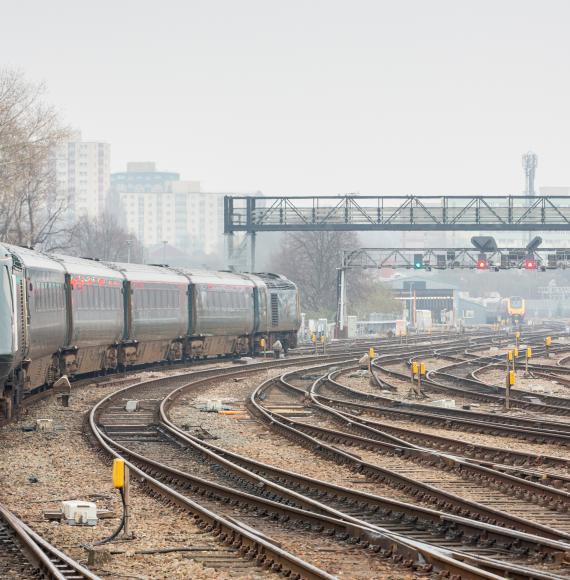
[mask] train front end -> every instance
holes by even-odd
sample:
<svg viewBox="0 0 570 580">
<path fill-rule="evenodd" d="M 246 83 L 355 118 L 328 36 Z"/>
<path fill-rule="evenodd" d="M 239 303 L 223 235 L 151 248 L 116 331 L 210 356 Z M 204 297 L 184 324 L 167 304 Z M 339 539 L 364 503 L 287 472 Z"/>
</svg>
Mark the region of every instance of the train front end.
<svg viewBox="0 0 570 580">
<path fill-rule="evenodd" d="M 508 314 L 511 321 L 515 324 L 519 325 L 523 322 L 525 315 L 525 301 L 522 297 L 514 296 L 509 298 L 508 305 Z"/>
<path fill-rule="evenodd" d="M 13 368 L 18 346 L 15 334 L 16 326 L 14 320 L 15 311 L 14 304 L 14 295 L 12 277 L 12 259 L 10 254 L 4 247 L 0 246 L 0 402 L 4 408 L 0 410 L 0 414 L 9 415 L 11 411 L 5 407 L 10 407 L 10 401 L 6 398 L 7 382 Z"/>
</svg>

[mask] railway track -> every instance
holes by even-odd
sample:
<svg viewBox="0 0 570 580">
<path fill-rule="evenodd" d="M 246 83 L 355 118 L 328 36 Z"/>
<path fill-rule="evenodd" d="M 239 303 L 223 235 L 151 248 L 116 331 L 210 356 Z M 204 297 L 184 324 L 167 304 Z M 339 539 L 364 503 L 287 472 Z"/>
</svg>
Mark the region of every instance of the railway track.
<svg viewBox="0 0 570 580">
<path fill-rule="evenodd" d="M 328 415 L 325 427 L 319 426 L 324 422 L 318 412 L 310 423 L 288 420 L 295 429 L 319 440 L 327 441 L 343 448 L 358 447 L 360 456 L 364 461 L 370 455 L 370 465 L 379 467 L 378 473 L 396 481 L 401 473 L 410 473 L 408 479 L 430 482 L 439 480 L 440 485 L 435 486 L 443 493 L 438 497 L 452 503 L 457 500 L 455 496 L 467 494 L 475 499 L 476 505 L 471 506 L 470 516 L 482 518 L 533 533 L 544 534 L 566 541 L 570 538 L 570 517 L 563 513 L 568 507 L 568 493 L 529 482 L 465 460 L 459 457 L 427 450 L 386 435 L 380 431 L 361 424 L 357 417 L 347 417 L 320 403 L 314 395 L 315 389 L 320 383 L 320 378 L 311 385 L 310 392 L 316 407 Z M 498 496 L 491 502 L 481 503 L 481 483 L 486 486 L 485 493 L 496 486 Z M 518 519 L 517 513 L 525 511 L 518 507 L 518 502 L 524 505 L 531 518 Z M 560 530 L 552 529 L 553 513 L 555 509 Z M 281 383 L 288 388 L 293 387 L 286 378 Z M 513 520 L 509 518 L 506 510 L 515 511 Z M 533 502 L 539 502 L 546 507 L 539 509 Z M 349 426 L 340 431 L 337 423 Z M 493 509 L 485 509 L 488 503 L 493 505 Z M 360 436 L 348 432 L 360 431 Z M 531 521 L 543 523 L 530 524 Z M 438 493 L 433 493 L 434 500 Z"/>
<path fill-rule="evenodd" d="M 291 438 L 295 441 L 342 465 L 348 465 L 359 472 L 368 475 L 369 479 L 393 486 L 398 490 L 408 492 L 411 497 L 419 498 L 424 501 L 431 501 L 430 494 L 437 500 L 435 504 L 449 512 L 455 512 L 469 517 L 472 524 L 476 508 L 480 509 L 479 518 L 485 510 L 484 506 L 477 506 L 472 502 L 463 500 L 450 494 L 438 495 L 438 491 L 429 485 L 422 485 L 400 473 L 380 469 L 350 451 L 341 449 L 331 442 L 313 437 L 310 432 L 305 432 L 302 423 L 280 416 L 278 412 L 269 411 L 267 407 L 271 405 L 268 390 L 275 389 L 278 381 L 271 380 L 261 386 L 252 396 L 251 403 L 259 415 L 263 415 L 271 428 Z M 464 537 L 473 539 L 478 536 L 472 532 Z M 423 520 L 417 516 L 411 516 L 412 521 Z M 500 521 L 495 512 L 493 520 Z M 476 557 L 485 558 L 483 552 Z M 457 537 L 461 537 L 463 532 L 458 532 Z M 501 530 L 494 525 L 495 530 Z M 528 569 L 525 574 L 531 574 Z M 535 569 L 534 574 L 540 574 Z M 409 503 L 406 508 L 411 509 Z M 511 519 L 511 526 L 515 520 Z M 521 532 L 508 532 L 516 534 Z M 504 519 L 501 523 L 506 524 Z M 564 567 L 561 572 L 565 573 Z M 280 398 L 276 400 L 283 402 Z"/>
<path fill-rule="evenodd" d="M 245 497 L 242 490 L 230 488 L 225 482 L 207 481 L 203 478 L 197 478 L 193 471 L 192 476 L 175 467 L 164 464 L 165 457 L 172 453 L 171 462 L 176 465 L 180 465 L 180 447 L 172 446 L 160 429 L 151 429 L 157 409 L 153 406 L 152 412 L 146 411 L 146 419 L 140 416 L 137 421 L 145 420 L 143 424 L 126 426 L 122 422 L 128 419 L 112 401 L 113 397 L 109 397 L 106 401 L 113 412 L 106 414 L 94 408 L 91 423 L 102 444 L 106 445 L 109 451 L 127 455 L 134 468 L 144 479 L 146 485 L 151 485 L 156 493 L 165 493 L 166 480 L 170 489 L 174 483 L 179 490 L 192 489 L 202 497 L 224 504 L 239 504 L 244 508 L 269 514 L 273 517 L 293 522 L 300 518 L 300 524 L 312 526 L 312 541 L 321 544 L 323 540 L 315 540 L 315 530 L 319 530 L 318 537 L 324 532 L 352 542 L 359 548 L 366 547 L 385 556 L 394 554 L 399 559 L 404 557 L 407 565 L 426 569 L 434 565 L 427 566 L 425 557 L 418 559 L 423 548 L 416 546 L 405 538 L 383 538 L 378 535 L 378 529 L 371 533 L 370 526 L 356 521 L 349 524 L 343 520 L 342 514 L 331 513 L 327 517 L 323 514 L 311 513 L 306 508 L 301 510 L 295 506 L 288 506 L 286 515 L 278 512 L 285 510 L 284 506 L 279 507 L 279 501 L 261 508 L 263 497 L 249 493 Z M 350 569 L 353 578 L 357 570 L 364 567 L 366 574 L 370 575 L 370 556 L 366 555 L 363 560 L 363 549 L 351 550 L 346 548 L 330 552 L 331 559 L 326 564 L 333 569 Z M 179 388 L 170 381 L 162 380 L 149 382 L 136 390 L 136 396 L 144 398 L 145 393 L 140 388 L 149 390 L 154 400 L 160 399 L 174 388 Z M 468 562 L 457 561 L 452 558 L 446 565 L 446 570 L 461 569 L 463 577 L 481 577 L 481 570 L 474 572 Z M 191 467 L 196 468 L 198 464 L 195 459 L 187 456 L 183 467 L 189 471 Z M 271 561 L 273 566 L 275 562 L 266 545 L 263 551 L 263 561 Z M 438 553 L 435 559 L 438 567 L 447 557 L 442 553 Z M 286 497 L 287 502 L 307 502 L 307 499 Z M 127 387 L 123 395 L 133 396 L 135 392 L 134 387 Z M 289 531 L 281 540 L 291 545 L 291 535 Z M 212 380 L 212 374 L 199 373 L 204 381 Z M 251 522 L 260 527 L 258 512 Z M 215 529 L 223 524 L 210 523 L 209 527 Z M 232 538 L 240 534 L 240 530 L 233 530 Z M 260 547 L 250 547 L 258 555 Z M 153 460 L 148 456 L 154 454 L 160 461 Z M 226 371 L 222 376 L 227 377 L 233 374 Z M 279 567 L 292 565 L 280 562 Z M 181 498 L 177 497 L 177 505 L 181 505 Z M 306 572 L 296 572 L 305 577 Z M 379 565 L 384 561 L 381 559 L 375 566 Z M 326 547 L 321 545 L 320 552 Z M 276 533 L 272 526 L 272 535 Z M 213 505 L 209 511 L 213 513 Z"/>
<path fill-rule="evenodd" d="M 256 461 L 194 438 L 183 432 L 170 421 L 167 412 L 163 418 L 165 426 L 174 437 L 214 455 L 219 462 L 229 462 L 230 466 L 239 466 L 259 476 L 261 481 L 267 481 L 286 486 L 288 490 L 302 492 L 304 496 L 314 498 L 326 505 L 386 530 L 457 553 L 462 552 L 467 554 L 469 558 L 497 558 L 505 560 L 502 567 L 495 562 L 491 568 L 500 573 L 507 568 L 513 570 L 517 567 L 517 560 L 524 565 L 529 556 L 534 560 L 555 562 L 561 560 L 569 545 L 554 542 L 491 525 L 404 502 L 364 492 L 359 492 L 350 487 L 336 485 Z M 167 409 L 173 404 L 170 398 L 164 403 Z M 251 404 L 256 407 L 254 394 Z M 265 385 L 261 385 L 259 391 L 263 391 Z M 528 570 L 521 575 L 527 577 Z M 551 568 L 559 568 L 554 563 Z"/>
<path fill-rule="evenodd" d="M 77 580 L 81 579 L 98 580 L 98 577 L 68 556 L 57 549 L 32 530 L 12 513 L 0 504 L 0 577 L 12 580 L 27 580 L 31 578 L 43 578 L 53 580 Z"/>
<path fill-rule="evenodd" d="M 91 413 L 91 427 L 101 446 L 109 453 L 126 457 L 137 476 L 152 494 L 165 498 L 193 516 L 204 529 L 218 536 L 226 546 L 231 546 L 225 558 L 231 566 L 239 555 L 246 555 L 253 564 L 300 577 L 327 577 L 332 569 L 335 573 L 350 569 L 363 577 L 376 574 L 385 563 L 384 558 L 370 558 L 369 552 L 402 561 L 405 566 L 426 573 L 430 570 L 453 570 L 460 577 L 481 577 L 482 573 L 504 575 L 508 569 L 516 577 L 561 578 L 561 563 L 570 551 L 566 537 L 555 530 L 548 539 L 546 530 L 537 525 L 529 527 L 543 536 L 465 519 L 465 507 L 440 513 L 425 507 L 402 504 L 398 507 L 418 510 L 414 516 L 386 504 L 374 511 L 383 514 L 384 523 L 392 522 L 392 529 L 382 528 L 378 522 L 367 521 L 358 510 L 343 510 L 317 501 L 308 493 L 298 494 L 293 488 L 300 483 L 281 489 L 270 478 L 260 483 L 256 468 L 239 465 L 245 458 L 223 461 L 221 453 L 170 425 L 164 410 L 174 399 L 173 393 L 210 382 L 256 371 L 302 364 L 299 360 L 289 360 L 238 368 L 212 369 L 165 378 L 127 387 L 103 400 Z M 455 542 L 430 541 L 426 536 L 434 535 L 436 519 L 454 538 Z M 353 360 L 331 355 L 320 359 L 319 366 L 354 364 Z M 145 401 L 139 414 L 125 413 L 123 403 L 130 398 Z M 301 528 L 306 532 L 300 536 L 304 547 L 301 551 L 291 539 L 291 530 Z M 394 345 L 389 356 L 400 358 L 410 353 L 410 345 L 403 347 Z M 415 536 L 409 534 L 408 518 L 420 523 Z M 528 568 L 529 554 L 544 562 L 537 568 Z M 307 543 L 319 546 L 315 552 L 306 551 Z M 406 535 L 400 535 L 397 530 L 405 521 Z M 467 541 L 476 542 L 477 548 L 466 549 Z M 353 547 L 347 551 L 345 546 L 338 546 L 338 539 Z M 430 519 L 429 531 L 418 529 Z M 273 550 L 276 544 L 281 546 L 279 554 Z M 205 461 L 208 452 L 216 454 Z M 489 533 L 494 538 L 489 544 Z M 423 348 L 421 343 L 412 347 Z"/>
<path fill-rule="evenodd" d="M 466 444 L 449 439 L 414 433 L 410 430 L 386 427 L 379 422 L 366 420 L 352 413 L 337 410 L 335 406 L 330 406 L 330 399 L 321 396 L 314 390 L 310 394 L 321 410 L 329 411 L 332 421 L 328 431 L 316 429 L 315 436 L 370 450 L 374 450 L 380 453 L 404 458 L 422 464 L 441 468 L 460 475 L 462 479 L 473 480 L 478 483 L 484 482 L 489 486 L 532 502 L 536 502 L 560 513 L 567 511 L 570 498 L 570 478 L 568 474 L 570 463 L 562 458 L 546 457 L 525 453 L 512 452 L 495 448 Z M 551 464 L 566 468 L 566 472 L 513 467 L 516 461 L 547 465 Z M 566 530 L 570 530 L 570 519 L 557 515 Z M 332 430 L 336 425 L 340 425 L 342 432 Z M 406 470 L 402 464 L 398 466 L 400 472 Z M 551 520 L 551 513 L 546 518 L 542 514 L 542 519 Z M 506 506 L 511 506 L 512 500 Z"/>
<path fill-rule="evenodd" d="M 223 479 L 198 477 L 196 473 L 207 476 L 192 457 L 180 458 L 180 448 L 169 446 L 168 440 L 152 427 L 158 409 L 155 405 L 151 412 L 135 419 L 140 423 L 126 427 L 123 422 L 132 419 L 133 415 L 121 412 L 111 404 L 113 396 L 108 398 L 109 407 L 106 412 L 97 411 L 98 419 L 92 419 L 92 428 L 109 451 L 127 456 L 135 472 L 144 478 L 145 486 L 150 486 L 153 492 L 166 496 L 191 514 L 211 532 L 219 531 L 222 538 L 241 550 L 234 557 L 245 554 L 254 560 L 252 565 L 261 565 L 299 577 L 329 578 L 329 574 L 309 564 L 285 549 L 277 549 L 277 545 L 286 545 L 299 550 L 305 535 L 311 535 L 311 544 L 315 543 L 315 533 L 319 538 L 313 556 L 333 570 L 342 569 L 356 573 L 364 567 L 363 573 L 356 576 L 381 575 L 385 563 L 381 557 L 371 563 L 362 546 L 370 542 L 371 530 L 352 528 L 358 539 L 358 546 L 344 550 L 342 554 L 331 546 L 330 534 L 343 538 L 353 537 L 345 522 L 337 521 L 332 517 L 317 516 L 299 508 L 283 506 L 264 497 L 232 488 Z M 127 388 L 128 394 L 157 401 L 173 389 L 181 379 L 175 381 L 169 380 L 149 381 L 136 389 Z M 252 372 L 251 368 L 199 372 L 202 381 L 210 381 L 221 376 L 226 377 Z M 271 521 L 275 518 L 283 523 L 290 522 L 309 529 L 298 536 L 286 527 L 278 531 Z M 293 363 L 277 362 L 271 366 L 286 366 Z M 173 465 L 184 468 L 193 474 L 185 473 Z M 265 370 L 267 365 L 259 365 L 255 370 Z M 188 496 L 198 496 L 199 504 Z M 259 514 L 268 514 L 268 522 Z M 205 513 L 209 514 L 209 520 L 205 520 Z M 385 551 L 391 547 L 386 542 Z M 165 464 L 171 456 L 170 465 Z M 152 455 L 161 461 L 153 460 Z M 267 533 L 271 529 L 271 538 Z"/>
</svg>

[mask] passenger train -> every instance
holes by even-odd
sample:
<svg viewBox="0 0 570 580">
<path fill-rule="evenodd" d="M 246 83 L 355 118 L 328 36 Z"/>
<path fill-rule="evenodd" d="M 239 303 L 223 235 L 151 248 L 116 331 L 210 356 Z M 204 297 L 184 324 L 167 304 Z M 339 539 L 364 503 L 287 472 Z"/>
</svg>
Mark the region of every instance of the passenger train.
<svg viewBox="0 0 570 580">
<path fill-rule="evenodd" d="M 519 325 L 523 323 L 526 311 L 525 300 L 519 296 L 511 296 L 513 297 L 506 298 L 501 301 L 499 317 L 500 320 L 504 320 L 512 324 Z"/>
<path fill-rule="evenodd" d="M 25 394 L 52 384 L 60 377 L 112 371 L 136 365 L 168 361 L 188 361 L 209 356 L 236 355 L 257 352 L 262 337 L 269 347 L 279 338 L 285 350 L 295 346 L 300 322 L 300 305 L 296 285 L 282 276 L 268 273 L 242 274 L 125 263 L 112 263 L 44 253 L 16 246 L 0 245 L 0 416 L 10 417 Z"/>
</svg>

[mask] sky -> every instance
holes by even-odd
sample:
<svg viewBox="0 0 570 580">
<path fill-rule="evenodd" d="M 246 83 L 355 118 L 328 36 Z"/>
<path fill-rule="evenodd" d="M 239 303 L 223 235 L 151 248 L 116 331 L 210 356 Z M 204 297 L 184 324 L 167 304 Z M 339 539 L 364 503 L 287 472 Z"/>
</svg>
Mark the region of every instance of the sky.
<svg viewBox="0 0 570 580">
<path fill-rule="evenodd" d="M 155 160 L 161 169 L 181 172 L 183 178 L 200 180 L 205 191 L 262 192 L 269 195 L 360 193 L 393 195 L 519 194 L 524 188 L 521 154 L 531 149 L 539 155 L 537 182 L 538 186 L 570 186 L 570 2 L 563 0 L 369 0 L 281 0 L 100 0 L 91 3 L 84 0 L 0 0 L 0 67 L 19 68 L 30 80 L 46 82 L 48 100 L 56 106 L 67 123 L 81 130 L 84 139 L 111 142 L 113 171 L 121 171 L 129 160 Z"/>
</svg>

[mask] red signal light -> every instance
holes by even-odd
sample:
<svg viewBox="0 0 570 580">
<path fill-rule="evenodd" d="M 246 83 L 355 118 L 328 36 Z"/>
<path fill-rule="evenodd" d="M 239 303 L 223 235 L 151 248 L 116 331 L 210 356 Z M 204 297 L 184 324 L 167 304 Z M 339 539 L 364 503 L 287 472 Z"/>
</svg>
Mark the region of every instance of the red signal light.
<svg viewBox="0 0 570 580">
<path fill-rule="evenodd" d="M 524 264 L 524 268 L 528 270 L 533 270 L 537 268 L 537 263 L 535 260 L 531 259 L 525 259 Z"/>
<path fill-rule="evenodd" d="M 480 258 L 480 259 L 477 260 L 476 268 L 481 270 L 489 268 L 488 267 L 488 261 L 485 259 Z"/>
</svg>

